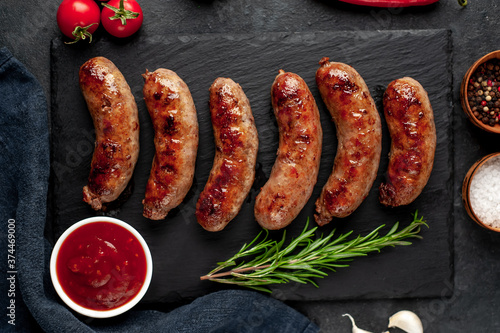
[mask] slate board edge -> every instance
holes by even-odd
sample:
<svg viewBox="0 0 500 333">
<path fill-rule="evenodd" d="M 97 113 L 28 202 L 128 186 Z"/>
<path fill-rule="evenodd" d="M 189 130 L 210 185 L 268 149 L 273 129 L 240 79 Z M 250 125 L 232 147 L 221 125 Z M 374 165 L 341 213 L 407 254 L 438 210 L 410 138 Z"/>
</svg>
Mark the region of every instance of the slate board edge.
<svg viewBox="0 0 500 333">
<path fill-rule="evenodd" d="M 288 32 L 268 33 L 261 34 L 267 36 L 273 36 L 276 38 L 280 38 L 283 36 L 296 36 L 301 37 L 318 34 L 328 34 L 328 31 L 319 31 L 312 33 Z M 215 37 L 228 38 L 234 38 L 235 35 L 228 34 L 224 33 L 216 33 L 218 34 L 198 35 L 183 35 L 197 38 L 206 38 L 211 39 Z M 242 39 L 249 38 L 258 38 L 261 35 L 257 36 L 250 34 L 242 34 L 237 36 Z M 425 29 L 427 30 L 418 31 L 416 32 L 424 34 L 427 32 L 447 31 L 442 29 Z M 354 35 L 357 33 L 354 31 L 336 31 L 333 33 L 344 33 L 348 35 Z M 394 30 L 386 32 L 393 32 L 416 33 L 412 30 Z M 167 38 L 181 38 L 182 35 L 167 35 L 166 39 Z M 454 216 L 450 215 L 450 223 L 454 222 L 453 221 L 453 217 Z M 379 32 L 372 32 L 368 31 L 367 34 L 373 33 L 375 34 Z M 453 184 L 453 178 L 451 174 L 450 179 Z M 153 40 L 157 37 L 150 38 L 146 40 Z M 451 44 L 451 40 L 452 39 L 448 38 L 449 43 Z M 448 130 L 452 133 L 452 127 Z M 453 121 L 453 117 L 450 117 L 450 120 Z M 451 163 L 453 163 L 453 159 L 451 158 Z M 451 209 L 453 213 L 453 205 Z M 454 244 L 450 244 L 451 248 Z M 52 107 L 56 107 L 53 104 Z M 334 298 L 337 300 L 340 298 Z M 447 55 L 450 57 L 452 55 Z M 421 295 L 424 297 L 426 295 Z M 369 299 L 373 297 L 368 297 Z M 452 252 L 451 254 L 453 259 Z M 52 79 L 51 82 L 53 84 Z M 452 194 L 454 194 L 452 190 Z"/>
</svg>

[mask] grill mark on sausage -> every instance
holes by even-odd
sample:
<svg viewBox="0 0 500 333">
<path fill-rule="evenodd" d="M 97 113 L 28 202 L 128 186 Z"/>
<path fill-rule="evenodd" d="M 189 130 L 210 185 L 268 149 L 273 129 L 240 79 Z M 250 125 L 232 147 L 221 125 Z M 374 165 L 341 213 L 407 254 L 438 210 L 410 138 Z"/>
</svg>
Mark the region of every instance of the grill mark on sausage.
<svg viewBox="0 0 500 333">
<path fill-rule="evenodd" d="M 208 231 L 221 231 L 239 212 L 241 207 L 251 188 L 255 175 L 255 168 L 258 142 L 258 138 L 249 102 L 242 89 L 237 83 L 227 78 L 217 78 L 210 87 L 210 110 L 216 149 L 213 165 L 208 179 L 204 189 L 200 194 L 196 207 L 196 217 L 199 224 Z"/>
<path fill-rule="evenodd" d="M 427 94 L 422 86 L 416 81 L 410 78 L 404 78 L 395 80 L 389 84 L 384 94 L 384 110 L 391 137 L 391 148 L 389 165 L 386 174 L 386 181 L 379 186 L 379 201 L 386 206 L 394 207 L 408 204 L 412 202 L 418 197 L 428 181 L 433 165 L 436 137 L 433 113 Z"/>
<path fill-rule="evenodd" d="M 257 196 L 254 211 L 255 218 L 262 227 L 272 230 L 284 228 L 292 222 L 300 212 L 311 196 L 313 187 L 316 184 L 322 145 L 322 131 L 317 106 L 312 95 L 303 79 L 298 75 L 280 70 L 280 74 L 276 77 L 271 89 L 271 96 L 274 112 L 279 128 L 279 146 L 276 159 L 269 178 Z"/>
<path fill-rule="evenodd" d="M 168 69 L 160 68 L 153 72 L 147 71 L 143 76 L 145 80 L 143 91 L 144 98 L 155 130 L 155 153 L 143 203 L 143 215 L 149 219 L 158 220 L 164 219 L 170 211 L 181 203 L 192 184 L 194 173 L 194 168 L 198 143 L 198 126 L 196 112 L 189 89 L 182 79 L 174 72 Z"/>
<path fill-rule="evenodd" d="M 339 218 L 346 217 L 356 210 L 366 197 L 376 177 L 381 149 L 381 124 L 379 115 L 365 82 L 355 70 L 346 64 L 331 62 L 325 57 L 320 62 L 320 67 L 316 74 L 316 81 L 322 97 L 331 115 L 337 129 L 338 147 L 332 172 L 317 201 L 315 219 L 319 226 L 327 224 L 335 217 Z"/>
<path fill-rule="evenodd" d="M 80 68 L 79 75 L 80 87 L 93 120 L 96 134 L 96 142 L 87 186 L 83 187 L 83 200 L 88 203 L 96 210 L 104 210 L 108 204 L 116 200 L 125 189 L 131 178 L 137 160 L 139 148 L 138 141 L 139 124 L 136 104 L 129 87 L 121 73 L 111 61 L 102 57 L 98 57 L 87 60 Z"/>
</svg>

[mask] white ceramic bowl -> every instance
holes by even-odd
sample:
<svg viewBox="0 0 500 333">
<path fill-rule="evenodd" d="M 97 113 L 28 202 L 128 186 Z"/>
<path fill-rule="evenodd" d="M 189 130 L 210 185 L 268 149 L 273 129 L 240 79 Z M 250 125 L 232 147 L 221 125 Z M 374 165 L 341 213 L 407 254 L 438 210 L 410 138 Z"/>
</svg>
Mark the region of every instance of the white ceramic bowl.
<svg viewBox="0 0 500 333">
<path fill-rule="evenodd" d="M 50 271 L 51 279 L 55 289 L 59 296 L 70 308 L 79 313 L 88 317 L 97 318 L 107 318 L 119 315 L 129 310 L 139 302 L 145 294 L 150 284 L 152 276 L 153 264 L 151 254 L 148 245 L 138 231 L 128 224 L 115 218 L 99 216 L 89 218 L 79 221 L 66 230 L 60 237 L 53 248 L 50 261 Z M 107 310 L 95 310 L 84 307 L 73 301 L 64 291 L 60 283 L 56 270 L 56 265 L 57 259 L 61 246 L 68 236 L 76 230 L 84 225 L 90 224 L 97 222 L 106 222 L 116 224 L 124 228 L 134 235 L 141 245 L 144 251 L 146 260 L 146 274 L 144 283 L 138 293 L 130 300 L 121 306 Z"/>
</svg>

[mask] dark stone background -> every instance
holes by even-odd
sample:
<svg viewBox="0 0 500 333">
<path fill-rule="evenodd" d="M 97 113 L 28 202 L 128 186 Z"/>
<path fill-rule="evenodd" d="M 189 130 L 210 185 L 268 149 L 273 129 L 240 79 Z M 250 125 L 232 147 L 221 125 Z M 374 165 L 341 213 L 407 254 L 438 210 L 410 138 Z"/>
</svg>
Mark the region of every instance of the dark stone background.
<svg viewBox="0 0 500 333">
<path fill-rule="evenodd" d="M 455 0 L 444 0 L 424 8 L 399 9 L 363 8 L 344 4 L 334 0 L 252 0 L 197 0 L 142 0 L 141 4 L 145 15 L 144 25 L 134 39 L 163 34 L 293 32 L 355 30 L 353 31 L 374 30 L 423 29 L 438 28 L 451 30 L 453 45 L 453 117 L 455 155 L 454 224 L 454 288 L 452 297 L 425 299 L 324 302 L 289 302 L 290 305 L 306 315 L 319 325 L 324 332 L 350 332 L 350 322 L 341 314 L 350 313 L 356 319 L 359 327 L 376 332 L 384 331 L 389 316 L 401 309 L 409 309 L 418 313 L 423 321 L 427 332 L 461 332 L 500 331 L 498 309 L 500 305 L 500 263 L 499 258 L 500 236 L 479 227 L 468 218 L 461 202 L 461 183 L 469 167 L 478 159 L 486 154 L 500 150 L 500 141 L 497 135 L 484 133 L 477 129 L 465 118 L 459 103 L 459 90 L 460 80 L 470 65 L 482 55 L 499 48 L 500 4 L 497 0 L 470 0 L 467 8 L 461 8 Z M 0 4 L 0 47 L 6 46 L 40 81 L 50 102 L 50 41 L 60 36 L 55 17 L 60 0 L 41 1 L 37 0 L 3 0 Z M 5 317 L 1 321 L 0 330 L 7 325 Z M 26 322 L 26 327 L 35 328 Z"/>
</svg>

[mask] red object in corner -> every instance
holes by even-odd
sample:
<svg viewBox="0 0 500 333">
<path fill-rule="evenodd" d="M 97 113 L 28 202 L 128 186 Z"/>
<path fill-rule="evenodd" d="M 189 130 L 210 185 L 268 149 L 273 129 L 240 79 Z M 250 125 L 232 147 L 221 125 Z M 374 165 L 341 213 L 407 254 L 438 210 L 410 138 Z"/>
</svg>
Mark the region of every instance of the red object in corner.
<svg viewBox="0 0 500 333">
<path fill-rule="evenodd" d="M 340 1 L 352 4 L 365 6 L 380 7 L 400 7 L 421 6 L 427 5 L 440 1 L 438 0 L 340 0 Z"/>
<path fill-rule="evenodd" d="M 63 242 L 57 257 L 56 272 L 62 288 L 69 298 L 79 305 L 88 309 L 97 310 L 107 310 L 116 308 L 126 303 L 135 297 L 142 287 L 146 278 L 147 265 L 145 252 L 137 238 L 129 231 L 123 227 L 114 223 L 102 221 L 83 225 L 72 232 Z"/>
</svg>

